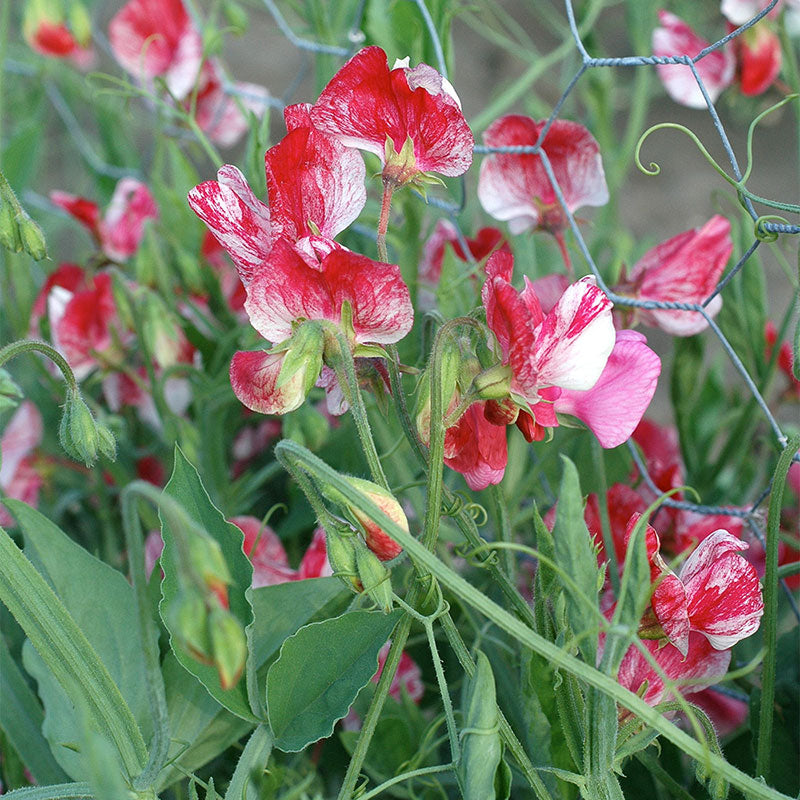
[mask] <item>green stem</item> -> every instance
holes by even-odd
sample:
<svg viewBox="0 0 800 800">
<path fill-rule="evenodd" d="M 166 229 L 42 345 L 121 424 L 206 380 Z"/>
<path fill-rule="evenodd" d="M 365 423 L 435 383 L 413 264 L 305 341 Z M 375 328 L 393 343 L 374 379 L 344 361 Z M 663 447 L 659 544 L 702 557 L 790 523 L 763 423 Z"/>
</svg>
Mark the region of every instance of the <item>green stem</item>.
<svg viewBox="0 0 800 800">
<path fill-rule="evenodd" d="M 598 504 L 602 530 L 603 543 L 606 557 L 609 562 L 609 575 L 615 597 L 619 597 L 619 569 L 609 515 L 607 493 L 608 489 L 605 468 L 605 463 L 602 449 L 597 439 L 593 437 L 592 444 L 592 450 L 595 472 L 599 479 L 600 483 L 598 495 Z"/>
<path fill-rule="evenodd" d="M 336 343 L 335 352 L 329 354 L 329 361 L 333 367 L 355 423 L 361 445 L 373 480 L 388 491 L 389 486 L 377 451 L 355 369 L 355 365 L 350 345 L 345 334 L 336 326 L 326 327 L 326 335 L 334 339 Z"/>
<path fill-rule="evenodd" d="M 433 622 L 428 618 L 424 625 L 430 651 L 444 709 L 450 743 L 452 761 L 457 764 L 460 759 L 460 745 L 454 717 L 452 703 L 437 646 L 433 629 Z"/>
<path fill-rule="evenodd" d="M 370 800 L 384 792 L 385 790 L 398 783 L 418 777 L 428 775 L 449 771 L 454 769 L 454 764 L 447 764 L 420 768 L 399 774 L 389 779 L 365 794 L 360 796 L 359 800 Z"/>
<path fill-rule="evenodd" d="M 341 475 L 312 453 L 294 442 L 285 440 L 276 445 L 276 456 L 292 461 L 320 482 L 329 483 L 353 505 L 361 510 L 405 548 L 411 557 L 422 565 L 449 590 L 523 645 L 530 648 L 555 666 L 568 672 L 589 685 L 599 689 L 676 745 L 688 755 L 744 792 L 759 800 L 789 800 L 788 796 L 747 775 L 667 720 L 657 711 L 612 678 L 582 661 L 536 633 L 449 568 L 412 536 L 380 510 L 375 504 L 351 486 Z"/>
<path fill-rule="evenodd" d="M 513 540 L 507 506 L 502 486 L 499 484 L 491 486 L 490 492 L 494 503 L 499 539 L 503 544 L 512 544 Z M 510 580 L 514 581 L 516 572 L 515 567 L 515 561 L 512 548 L 504 548 L 503 553 L 505 564 L 505 570 Z"/>
<path fill-rule="evenodd" d="M 756 774 L 768 781 L 770 770 L 777 648 L 778 580 L 777 576 L 780 515 L 785 482 L 794 455 L 800 446 L 800 433 L 790 439 L 779 458 L 773 479 L 768 512 L 765 573 L 764 580 L 764 614 L 763 621 L 765 654 L 762 669 L 762 681 L 756 768 Z"/>
<path fill-rule="evenodd" d="M 126 486 L 121 493 L 122 519 L 130 573 L 137 609 L 138 630 L 145 668 L 145 681 L 154 730 L 147 764 L 135 782 L 135 788 L 144 789 L 154 785 L 157 777 L 167 760 L 170 743 L 170 732 L 164 683 L 161 669 L 158 642 L 160 631 L 152 616 L 150 603 L 147 594 L 147 579 L 145 573 L 144 551 L 145 546 L 136 505 L 137 496 L 152 500 L 156 505 L 162 494 L 150 484 L 143 481 L 134 481 Z"/>
<path fill-rule="evenodd" d="M 416 432 L 405 398 L 398 366 L 399 358 L 395 347 L 391 346 L 387 349 L 389 353 L 388 366 L 392 395 L 403 431 L 421 465 L 427 469 L 428 461 L 428 453 Z M 491 559 L 486 565 L 491 577 L 497 584 L 520 618 L 530 626 L 535 628 L 535 620 L 532 611 L 511 580 Z M 471 547 L 476 548 L 485 543 L 480 536 L 474 522 L 464 510 L 460 510 L 452 515 L 457 525 Z M 447 508 L 453 508 L 458 500 L 447 487 L 443 486 L 443 498 Z"/>
<path fill-rule="evenodd" d="M 45 342 L 34 340 L 20 340 L 7 345 L 0 350 L 0 366 L 12 359 L 24 353 L 34 351 L 39 352 L 46 356 L 60 369 L 69 389 L 75 393 L 79 392 L 77 381 L 71 368 L 63 356 L 54 348 Z"/>
<path fill-rule="evenodd" d="M 386 241 L 391 203 L 394 187 L 392 183 L 384 181 L 380 215 L 378 224 L 377 237 L 377 247 L 379 260 L 385 263 L 389 263 Z"/>
<path fill-rule="evenodd" d="M 250 780 L 255 772 L 263 773 L 273 746 L 272 734 L 266 725 L 260 725 L 252 733 L 238 761 L 225 795 L 225 800 L 241 800 L 250 796 L 257 796 L 257 782 Z"/>
</svg>

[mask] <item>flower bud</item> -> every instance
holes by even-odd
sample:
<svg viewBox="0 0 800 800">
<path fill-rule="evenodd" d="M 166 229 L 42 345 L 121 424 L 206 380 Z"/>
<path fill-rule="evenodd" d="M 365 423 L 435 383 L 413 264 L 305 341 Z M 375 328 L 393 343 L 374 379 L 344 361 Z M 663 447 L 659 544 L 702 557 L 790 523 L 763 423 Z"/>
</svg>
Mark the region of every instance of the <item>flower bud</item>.
<svg viewBox="0 0 800 800">
<path fill-rule="evenodd" d="M 390 572 L 373 552 L 365 547 L 360 541 L 356 541 L 355 552 L 358 575 L 364 588 L 362 588 L 384 613 L 389 613 L 393 606 Z"/>
<path fill-rule="evenodd" d="M 385 561 L 397 557 L 402 551 L 402 547 L 361 510 L 344 502 L 337 500 L 352 516 L 363 530 L 368 548 L 381 560 Z M 384 513 L 406 531 L 410 530 L 406 516 L 397 500 L 386 490 L 373 482 L 358 478 L 346 476 L 346 480 L 356 489 L 374 503 Z"/>
<path fill-rule="evenodd" d="M 69 389 L 67 392 L 65 405 L 59 428 L 59 438 L 62 446 L 70 457 L 84 463 L 88 468 L 96 461 L 99 453 L 113 460 L 116 451 L 114 437 L 110 430 L 105 426 L 96 422 L 90 410 L 78 391 Z"/>
<path fill-rule="evenodd" d="M 158 365 L 163 369 L 176 364 L 182 345 L 179 326 L 174 316 L 160 297 L 154 293 L 148 291 L 142 299 L 141 304 L 142 325 L 143 333 L 148 349 Z"/>
<path fill-rule="evenodd" d="M 16 211 L 10 201 L 4 195 L 0 199 L 0 243 L 6 249 L 12 252 L 20 252 L 22 249 L 22 243 L 18 226 L 16 219 Z"/>
<path fill-rule="evenodd" d="M 24 210 L 20 209 L 16 216 L 16 220 L 23 249 L 36 261 L 40 261 L 47 257 L 47 253 L 45 239 L 42 231 L 38 224 L 30 218 L 30 217 Z"/>
<path fill-rule="evenodd" d="M 462 366 L 462 356 L 456 343 L 448 342 L 442 350 L 441 367 L 440 372 L 441 376 L 442 408 L 444 415 L 456 408 L 462 397 L 458 386 L 460 373 Z M 430 366 L 423 375 L 419 385 L 417 406 L 416 425 L 421 439 L 426 443 L 430 441 L 431 403 Z"/>
<path fill-rule="evenodd" d="M 212 654 L 212 646 L 208 628 L 208 610 L 203 595 L 198 589 L 191 587 L 183 587 L 177 597 L 173 600 L 168 609 L 165 620 L 172 635 L 177 641 L 193 658 L 202 663 L 209 664 L 215 663 Z"/>
<path fill-rule="evenodd" d="M 76 40 L 82 48 L 88 47 L 91 40 L 91 19 L 85 6 L 78 0 L 72 0 L 69 7 L 68 16 L 69 26 Z"/>
<path fill-rule="evenodd" d="M 349 587 L 358 592 L 363 588 L 358 578 L 358 574 L 354 544 L 355 537 L 342 535 L 332 529 L 326 529 L 326 548 L 328 560 L 334 573 Z"/>
<path fill-rule="evenodd" d="M 233 0 L 224 0 L 222 7 L 223 13 L 228 23 L 237 35 L 246 32 L 248 28 L 248 17 L 246 12 L 238 3 Z"/>
<path fill-rule="evenodd" d="M 217 607 L 212 610 L 209 617 L 209 627 L 214 663 L 217 668 L 221 686 L 225 691 L 235 686 L 241 676 L 245 666 L 247 655 L 247 646 L 245 634 L 241 624 L 230 612 L 225 609 Z"/>
<path fill-rule="evenodd" d="M 227 564 L 217 541 L 206 535 L 199 532 L 191 532 L 188 537 L 188 545 L 190 565 L 195 574 L 199 577 L 205 588 L 214 594 L 222 607 L 228 609 L 228 597 L 227 586 L 233 581 Z"/>
</svg>

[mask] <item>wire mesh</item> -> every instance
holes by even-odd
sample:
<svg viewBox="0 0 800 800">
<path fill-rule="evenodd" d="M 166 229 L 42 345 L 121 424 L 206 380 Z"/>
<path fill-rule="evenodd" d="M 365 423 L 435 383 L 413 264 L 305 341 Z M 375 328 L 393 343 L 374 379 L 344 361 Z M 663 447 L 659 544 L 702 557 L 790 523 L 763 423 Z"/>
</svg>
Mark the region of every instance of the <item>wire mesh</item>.
<svg viewBox="0 0 800 800">
<path fill-rule="evenodd" d="M 564 0 L 565 12 L 573 43 L 581 58 L 581 64 L 556 102 L 535 143 L 530 146 L 494 147 L 475 145 L 475 155 L 498 153 L 530 154 L 539 156 L 576 244 L 587 266 L 614 305 L 631 308 L 693 311 L 702 315 L 763 415 L 779 448 L 786 448 L 787 437 L 733 346 L 707 310 L 708 305 L 747 264 L 763 242 L 779 236 L 800 234 L 800 225 L 760 217 L 749 197 L 742 196 L 743 203 L 754 224 L 754 241 L 703 302 L 698 304 L 637 299 L 615 293 L 607 284 L 591 253 L 573 214 L 568 207 L 543 145 L 545 137 L 578 83 L 590 70 L 606 68 L 652 68 L 659 65 L 683 65 L 693 74 L 736 181 L 743 180 L 738 159 L 715 106 L 697 69 L 697 64 L 763 19 L 780 1 L 773 0 L 748 21 L 692 56 L 682 54 L 666 57 L 636 55 L 610 58 L 596 58 L 589 54 L 581 38 L 572 0 Z M 296 34 L 273 0 L 261 0 L 281 33 L 301 52 L 345 58 L 352 56 L 364 40 L 362 30 L 366 0 L 359 2 L 347 35 L 346 46 L 320 43 Z M 46 81 L 46 94 L 86 162 L 96 173 L 111 177 L 136 175 L 136 171 L 107 164 L 96 154 L 79 123 L 55 83 Z M 771 490 L 768 484 L 744 507 L 710 505 L 669 498 L 663 500 L 663 505 L 704 515 L 725 515 L 742 519 L 763 545 L 765 541 L 764 523 L 759 508 Z M 466 188 L 461 177 L 461 198 L 458 204 L 430 196 L 426 198 L 428 204 L 443 211 L 455 228 L 464 253 L 471 258 L 458 218 L 466 203 Z M 439 72 L 448 78 L 443 46 L 425 0 L 408 0 L 417 6 L 433 46 Z M 643 481 L 656 495 L 661 495 L 635 443 L 629 439 L 627 445 Z M 288 103 L 296 86 L 292 86 L 280 101 L 275 97 L 260 98 L 265 104 L 280 107 Z M 4 67 L 11 72 L 30 74 L 27 66 L 7 59 Z M 109 43 L 101 31 L 96 31 L 94 39 L 103 49 L 110 53 Z M 232 96 L 240 96 L 240 91 L 225 77 L 223 89 Z M 783 587 L 799 620 L 800 612 L 784 580 Z M 34 204 L 43 205 L 42 199 L 33 196 Z M 196 16 L 196 10 L 189 3 L 190 13 Z M 794 461 L 800 462 L 800 454 L 794 454 Z"/>
</svg>

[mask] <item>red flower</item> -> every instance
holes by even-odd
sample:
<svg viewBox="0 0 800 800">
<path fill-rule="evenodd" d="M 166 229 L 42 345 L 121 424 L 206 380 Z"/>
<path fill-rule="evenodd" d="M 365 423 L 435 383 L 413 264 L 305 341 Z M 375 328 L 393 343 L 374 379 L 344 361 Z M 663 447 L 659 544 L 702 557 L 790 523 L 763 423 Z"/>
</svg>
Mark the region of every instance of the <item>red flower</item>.
<svg viewBox="0 0 800 800">
<path fill-rule="evenodd" d="M 785 377 L 787 382 L 786 397 L 793 395 L 800 400 L 800 381 L 795 377 L 793 369 L 793 354 L 791 345 L 787 340 L 780 344 L 777 360 L 778 369 Z M 777 342 L 777 328 L 771 320 L 765 324 L 765 360 L 771 359 L 773 350 Z"/>
<path fill-rule="evenodd" d="M 653 54 L 658 57 L 695 56 L 709 46 L 709 42 L 697 35 L 685 22 L 675 15 L 661 9 L 658 13 L 661 26 L 653 30 L 652 43 Z M 668 64 L 655 67 L 668 95 L 677 103 L 693 108 L 706 108 L 706 101 L 689 66 L 681 64 Z M 708 53 L 694 65 L 697 73 L 702 80 L 711 102 L 715 102 L 723 90 L 733 83 L 735 68 L 735 60 L 730 50 L 724 47 Z"/>
<path fill-rule="evenodd" d="M 285 413 L 298 407 L 319 375 L 322 342 L 312 334 L 310 329 L 296 328 L 297 322 L 326 320 L 340 326 L 346 306 L 354 343 L 388 344 L 398 341 L 408 333 L 413 323 L 413 311 L 408 290 L 396 265 L 380 263 L 330 244 L 335 247 L 314 262 L 283 238 L 274 247 L 247 288 L 248 296 L 245 306 L 252 325 L 264 338 L 274 343 L 292 342 L 289 347 L 303 347 L 302 364 L 295 362 L 294 372 L 281 378 L 286 352 L 268 353 L 261 351 L 235 354 L 231 367 L 231 380 L 235 393 L 246 406 L 262 413 Z M 306 337 L 301 345 L 298 338 Z"/>
<path fill-rule="evenodd" d="M 435 285 L 439 282 L 445 251 L 449 244 L 458 259 L 465 262 L 470 260 L 465 253 L 455 225 L 447 220 L 439 219 L 432 234 L 425 243 L 418 269 L 419 280 Z M 501 231 L 490 226 L 479 229 L 474 239 L 464 238 L 472 260 L 479 263 L 497 249 L 511 251 Z"/>
<path fill-rule="evenodd" d="M 762 21 L 745 31 L 733 41 L 734 49 L 737 59 L 737 75 L 742 93 L 746 96 L 756 96 L 763 93 L 772 86 L 780 72 L 782 64 L 782 51 L 779 37 L 768 22 Z"/>
<path fill-rule="evenodd" d="M 701 304 L 715 289 L 733 250 L 728 219 L 716 214 L 703 227 L 683 232 L 649 250 L 634 266 L 629 277 L 616 289 L 623 294 L 629 294 L 640 300 Z M 693 335 L 707 328 L 707 322 L 699 312 L 655 309 L 636 309 L 634 318 L 677 336 Z M 717 295 L 706 307 L 707 313 L 713 318 L 723 305 L 721 295 Z"/>
<path fill-rule="evenodd" d="M 148 188 L 140 182 L 132 178 L 123 178 L 118 183 L 105 214 L 101 218 L 98 206 L 90 200 L 61 191 L 50 192 L 51 201 L 74 217 L 89 230 L 98 245 L 109 259 L 119 261 L 127 259 L 137 251 L 144 233 L 144 223 L 149 219 L 155 219 L 158 215 L 158 208 Z"/>
<path fill-rule="evenodd" d="M 539 155 L 527 154 L 495 153 L 485 157 L 480 170 L 478 196 L 483 208 L 496 219 L 509 222 L 509 230 L 514 234 L 533 228 L 560 234 L 566 225 L 566 218 Z M 572 212 L 583 206 L 601 206 L 608 202 L 609 196 L 598 145 L 588 130 L 578 123 L 556 119 L 551 125 L 541 145 L 549 161 L 567 208 Z M 508 115 L 495 120 L 483 134 L 485 144 L 490 147 L 531 146 L 536 144 L 546 123 L 519 115 Z"/>
<path fill-rule="evenodd" d="M 43 424 L 41 416 L 35 405 L 29 401 L 23 401 L 8 421 L 0 437 L 0 489 L 6 497 L 20 500 L 33 506 L 37 505 L 39 490 L 43 481 L 35 467 L 30 453 L 41 443 L 43 432 Z M 0 503 L 0 526 L 11 527 L 15 522 Z"/>
<path fill-rule="evenodd" d="M 25 4 L 23 23 L 23 32 L 26 40 L 33 50 L 45 56 L 70 60 L 78 67 L 84 69 L 90 67 L 94 61 L 95 55 L 91 48 L 91 38 L 90 21 L 85 7 L 76 0 L 70 4 L 69 25 L 66 20 L 60 3 L 29 2 Z"/>
<path fill-rule="evenodd" d="M 462 113 L 459 101 L 451 85 L 434 69 L 424 64 L 411 68 L 399 61 L 389 71 L 385 51 L 374 46 L 363 49 L 348 61 L 329 82 L 311 111 L 311 119 L 317 128 L 337 137 L 344 144 L 374 153 L 382 160 L 384 181 L 396 186 L 412 181 L 425 172 L 435 172 L 448 176 L 462 175 L 471 165 L 474 140 Z"/>
<path fill-rule="evenodd" d="M 484 489 L 491 484 L 497 484 L 502 480 L 507 462 L 507 447 L 505 426 L 499 426 L 491 422 L 485 417 L 485 403 L 473 403 L 455 425 L 447 429 L 445 439 L 445 464 L 459 473 L 463 474 L 469 487 L 474 490 Z"/>
<path fill-rule="evenodd" d="M 324 239 L 327 247 L 337 246 L 331 240 L 357 218 L 366 201 L 365 168 L 361 157 L 329 136 L 311 127 L 306 106 L 291 106 L 284 111 L 289 134 L 266 153 L 265 160 L 270 206 L 265 205 L 254 195 L 241 172 L 235 166 L 227 165 L 218 170 L 218 181 L 208 181 L 192 189 L 188 196 L 189 204 L 232 258 L 243 283 L 247 285 L 268 257 L 276 241 L 282 237 L 291 241 Z M 309 240 L 301 244 L 310 255 L 314 250 Z"/>
</svg>

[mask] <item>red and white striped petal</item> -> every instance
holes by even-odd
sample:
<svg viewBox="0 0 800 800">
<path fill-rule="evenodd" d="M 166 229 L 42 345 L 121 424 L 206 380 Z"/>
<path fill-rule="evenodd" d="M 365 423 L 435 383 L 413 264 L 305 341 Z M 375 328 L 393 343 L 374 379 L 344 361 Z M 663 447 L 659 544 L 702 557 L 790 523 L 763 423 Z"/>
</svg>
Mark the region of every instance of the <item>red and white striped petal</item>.
<svg viewBox="0 0 800 800">
<path fill-rule="evenodd" d="M 611 311 L 612 305 L 605 294 L 597 287 L 593 277 L 585 277 L 568 287 L 554 308 L 544 319 L 535 332 L 536 344 L 534 363 L 539 384 L 557 386 L 563 389 L 584 390 L 592 388 L 601 376 L 615 343 L 616 338 Z"/>
<path fill-rule="evenodd" d="M 233 390 L 239 400 L 251 410 L 266 414 L 285 414 L 298 408 L 305 399 L 305 371 L 300 369 L 278 389 L 276 386 L 284 359 L 285 353 L 271 354 L 262 351 L 239 351 L 233 355 L 230 370 L 230 377 Z"/>
<path fill-rule="evenodd" d="M 299 125 L 300 120 L 308 117 L 308 112 L 301 109 L 288 112 L 287 123 L 293 126 L 287 135 L 266 153 L 265 160 L 267 183 L 273 222 L 281 227 L 283 235 L 295 240 L 317 233 L 332 239 L 358 217 L 366 202 L 365 169 L 363 159 L 357 151 L 344 146 L 332 136 L 316 130 L 310 125 Z"/>
<path fill-rule="evenodd" d="M 244 532 L 243 549 L 253 566 L 252 588 L 258 588 L 292 581 L 297 578 L 296 572 L 289 567 L 287 555 L 280 539 L 271 527 L 262 523 L 260 519 L 250 516 L 237 516 L 228 520 Z"/>
<path fill-rule="evenodd" d="M 113 260 L 125 260 L 137 251 L 143 235 L 145 220 L 158 218 L 158 208 L 152 195 L 146 185 L 132 178 L 123 178 L 118 182 L 111 200 L 100 225 L 100 238 L 103 251 Z"/>
<path fill-rule="evenodd" d="M 208 227 L 211 232 L 230 255 L 244 284 L 248 284 L 269 255 L 277 234 L 271 225 L 269 208 L 255 197 L 241 172 L 233 165 L 226 165 L 218 171 L 218 181 L 207 181 L 193 188 L 188 195 L 189 205 Z"/>
<path fill-rule="evenodd" d="M 484 403 L 473 403 L 453 427 L 449 428 L 446 433 L 446 444 L 447 454 L 445 464 L 463 475 L 469 487 L 474 490 L 481 490 L 492 484 L 497 484 L 502 480 L 507 462 L 506 427 L 495 425 L 488 421 L 484 414 Z"/>
<path fill-rule="evenodd" d="M 749 546 L 721 528 L 703 540 L 685 562 L 679 574 L 686 590 L 691 629 L 703 633 L 715 649 L 722 650 L 753 634 L 759 626 L 764 607 L 759 580 L 755 568 L 738 553 Z"/>
</svg>

